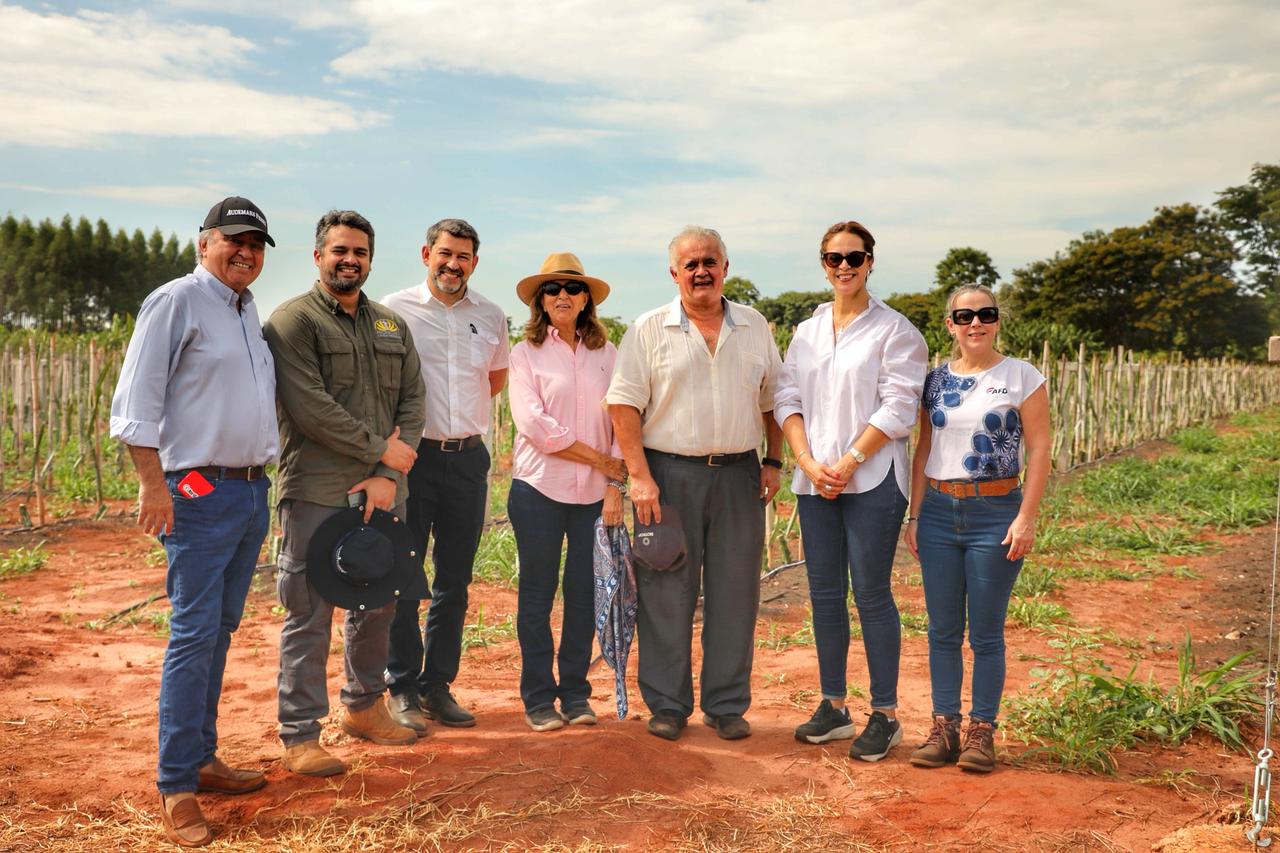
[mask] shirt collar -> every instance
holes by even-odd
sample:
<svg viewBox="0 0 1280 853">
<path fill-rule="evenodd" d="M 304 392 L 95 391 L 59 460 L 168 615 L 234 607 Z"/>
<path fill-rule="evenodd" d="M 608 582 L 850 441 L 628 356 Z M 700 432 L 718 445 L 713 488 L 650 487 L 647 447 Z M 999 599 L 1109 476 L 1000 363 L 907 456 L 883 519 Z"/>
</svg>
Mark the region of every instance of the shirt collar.
<svg viewBox="0 0 1280 853">
<path fill-rule="evenodd" d="M 475 305 L 479 304 L 472 296 L 472 289 L 468 283 L 461 298 L 452 305 L 448 305 L 434 295 L 431 291 L 427 283 L 426 279 L 420 284 L 419 297 L 424 305 L 429 304 L 433 302 L 447 309 L 453 308 L 462 302 L 466 302 Z"/>
<path fill-rule="evenodd" d="M 867 307 L 864 311 L 855 318 L 855 322 L 868 315 L 875 309 L 888 307 L 882 301 L 872 294 L 868 294 L 869 299 Z M 814 310 L 813 317 L 824 316 L 831 314 L 834 309 L 834 302 L 830 301 L 822 303 Z"/>
<path fill-rule="evenodd" d="M 238 305 L 247 305 L 251 303 L 253 298 L 250 289 L 245 287 L 242 296 L 225 284 L 201 264 L 197 264 L 194 275 L 200 287 L 220 301 L 234 308 Z"/>
<path fill-rule="evenodd" d="M 341 314 L 346 313 L 345 310 L 337 300 L 332 296 L 318 279 L 313 286 L 313 292 L 326 308 L 334 314 Z M 357 304 L 357 313 L 367 305 L 368 298 L 362 289 L 359 293 Z"/>
<path fill-rule="evenodd" d="M 683 331 L 688 332 L 690 322 L 678 294 L 669 307 L 664 322 L 664 326 L 680 326 Z M 722 296 L 721 301 L 726 324 L 732 329 L 742 325 L 741 321 L 736 321 L 734 317 L 734 305 Z"/>
</svg>

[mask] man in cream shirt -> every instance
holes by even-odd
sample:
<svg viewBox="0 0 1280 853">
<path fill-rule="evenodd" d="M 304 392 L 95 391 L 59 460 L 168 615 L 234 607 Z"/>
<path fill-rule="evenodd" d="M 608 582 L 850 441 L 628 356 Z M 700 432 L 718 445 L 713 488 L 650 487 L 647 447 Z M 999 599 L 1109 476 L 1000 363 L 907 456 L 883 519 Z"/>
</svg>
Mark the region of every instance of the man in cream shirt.
<svg viewBox="0 0 1280 853">
<path fill-rule="evenodd" d="M 489 431 L 490 401 L 506 384 L 510 345 L 504 311 L 468 286 L 468 281 L 478 263 L 479 235 L 464 219 L 444 219 L 428 228 L 421 256 L 428 271 L 424 282 L 390 295 L 383 303 L 399 313 L 408 325 L 421 359 L 426 393 L 427 418 L 417 460 L 409 473 L 408 521 L 418 554 L 425 557 L 428 538 L 434 540 L 432 597 L 423 633 L 418 628 L 419 601 L 399 600 L 392 625 L 387 677 L 391 694 L 390 710 L 397 722 L 425 733 L 426 717 L 450 727 L 474 727 L 476 718 L 455 700 L 449 688 L 458 673 L 472 567 L 484 523 L 490 456 L 482 438 Z"/>
<path fill-rule="evenodd" d="M 760 558 L 764 542 L 764 504 L 777 494 L 781 432 L 772 416 L 775 381 L 782 362 L 765 319 L 754 309 L 726 301 L 722 293 L 729 260 L 722 238 L 712 229 L 688 226 L 669 244 L 670 273 L 680 292 L 670 304 L 641 315 L 624 337 L 606 400 L 631 477 L 630 493 L 641 524 L 660 517 L 663 504 L 674 508 L 684 521 L 687 552 L 686 566 L 674 572 L 638 571 L 639 686 L 652 715 L 648 728 L 656 736 L 675 741 L 693 710 L 691 659 L 692 624 L 700 589 L 705 593 L 700 703 L 704 721 L 727 740 L 749 736 L 750 679 L 759 596 Z M 762 438 L 767 442 L 764 461 L 757 457 Z"/>
</svg>

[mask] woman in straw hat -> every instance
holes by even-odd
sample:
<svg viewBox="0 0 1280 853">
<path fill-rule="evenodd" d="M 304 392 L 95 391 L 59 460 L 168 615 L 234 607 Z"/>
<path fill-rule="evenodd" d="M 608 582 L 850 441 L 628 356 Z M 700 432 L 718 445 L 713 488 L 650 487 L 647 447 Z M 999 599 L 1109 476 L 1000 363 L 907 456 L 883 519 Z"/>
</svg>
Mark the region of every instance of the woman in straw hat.
<svg viewBox="0 0 1280 853">
<path fill-rule="evenodd" d="M 516 538 L 519 561 L 517 630 L 522 656 L 520 689 L 528 726 L 539 733 L 572 724 L 595 724 L 587 675 L 594 633 L 593 529 L 597 517 L 607 524 L 621 524 L 625 466 L 614 445 L 612 425 L 602 401 L 610 381 L 617 353 L 596 315 L 596 306 L 609 295 L 609 284 L 584 274 L 582 263 L 570 252 L 549 254 L 539 272 L 517 283 L 517 296 L 531 308 L 523 339 L 512 349 L 510 363 L 510 406 L 517 431 L 508 513 Z M 560 646 L 557 656 L 549 620 L 558 583 L 561 553 L 567 538 L 563 576 L 564 612 Z M 559 681 L 553 673 L 553 657 L 557 657 Z"/>
</svg>

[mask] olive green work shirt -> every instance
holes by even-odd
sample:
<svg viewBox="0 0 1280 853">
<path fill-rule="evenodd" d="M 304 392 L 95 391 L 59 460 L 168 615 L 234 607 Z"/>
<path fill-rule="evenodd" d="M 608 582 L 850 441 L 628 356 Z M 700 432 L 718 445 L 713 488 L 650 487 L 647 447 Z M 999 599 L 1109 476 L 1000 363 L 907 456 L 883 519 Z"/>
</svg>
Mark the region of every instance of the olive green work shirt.
<svg viewBox="0 0 1280 853">
<path fill-rule="evenodd" d="M 327 506 L 346 506 L 348 489 L 370 476 L 384 476 L 396 482 L 396 505 L 404 502 L 409 492 L 405 476 L 379 462 L 395 427 L 401 428 L 399 438 L 416 450 L 425 422 L 425 393 L 418 354 L 406 323 L 393 311 L 360 294 L 355 316 L 349 315 L 318 281 L 309 292 L 285 301 L 272 314 L 263 331 L 275 361 L 278 416 L 281 444 L 277 481 L 279 498 L 303 500 Z"/>
</svg>

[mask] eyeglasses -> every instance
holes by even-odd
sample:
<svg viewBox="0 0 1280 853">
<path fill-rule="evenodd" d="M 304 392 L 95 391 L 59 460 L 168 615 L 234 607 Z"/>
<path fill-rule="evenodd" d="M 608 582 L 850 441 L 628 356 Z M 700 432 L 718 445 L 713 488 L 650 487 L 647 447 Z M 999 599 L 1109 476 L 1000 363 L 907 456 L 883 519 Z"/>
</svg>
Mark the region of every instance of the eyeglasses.
<svg viewBox="0 0 1280 853">
<path fill-rule="evenodd" d="M 572 297 L 583 293 L 588 290 L 587 285 L 579 281 L 553 282 L 544 283 L 541 288 L 541 291 L 544 295 L 557 296 L 563 291 Z"/>
<path fill-rule="evenodd" d="M 953 309 L 950 316 L 955 325 L 966 326 L 971 324 L 975 317 L 983 324 L 992 324 L 999 321 L 999 311 L 997 307 L 990 306 L 977 309 Z"/>
<path fill-rule="evenodd" d="M 871 254 L 865 251 L 853 251 L 846 254 L 842 254 L 834 252 L 826 252 L 821 255 L 823 263 L 828 267 L 832 269 L 836 269 L 840 267 L 843 262 L 848 262 L 849 266 L 854 269 L 861 267 Z"/>
</svg>

